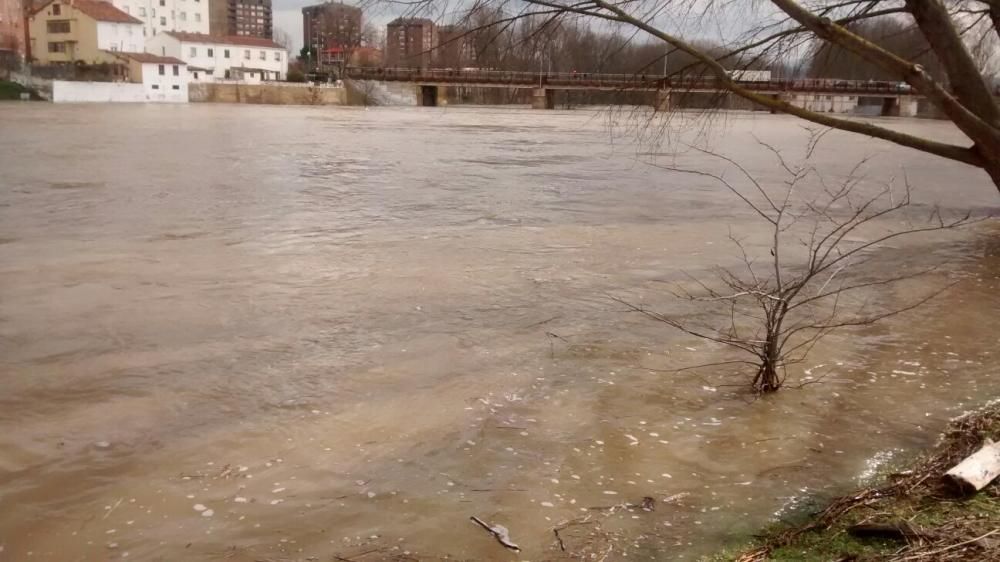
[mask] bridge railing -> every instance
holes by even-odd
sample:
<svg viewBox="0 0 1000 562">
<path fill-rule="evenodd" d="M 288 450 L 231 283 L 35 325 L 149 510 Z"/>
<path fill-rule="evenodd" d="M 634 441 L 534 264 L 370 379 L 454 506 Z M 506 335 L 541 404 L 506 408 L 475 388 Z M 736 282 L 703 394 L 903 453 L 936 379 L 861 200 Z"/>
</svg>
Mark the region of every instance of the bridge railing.
<svg viewBox="0 0 1000 562">
<path fill-rule="evenodd" d="M 616 89 L 720 90 L 726 89 L 718 79 L 713 77 L 699 77 L 681 78 L 668 76 L 645 74 L 571 73 L 547 73 L 478 69 L 394 68 L 373 68 L 351 67 L 347 69 L 347 78 L 463 85 L 508 85 L 516 86 L 592 88 Z M 908 84 L 894 82 L 825 79 L 790 79 L 792 80 L 739 81 L 735 82 L 754 91 L 843 93 L 904 94 L 912 92 Z"/>
</svg>

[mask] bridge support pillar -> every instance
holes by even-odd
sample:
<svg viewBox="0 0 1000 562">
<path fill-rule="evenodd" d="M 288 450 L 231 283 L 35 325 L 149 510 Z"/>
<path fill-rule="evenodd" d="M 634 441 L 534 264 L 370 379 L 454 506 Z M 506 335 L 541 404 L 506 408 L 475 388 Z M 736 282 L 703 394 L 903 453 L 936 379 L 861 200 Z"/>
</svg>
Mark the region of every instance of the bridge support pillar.
<svg viewBox="0 0 1000 562">
<path fill-rule="evenodd" d="M 669 112 L 672 108 L 672 99 L 670 90 L 656 90 L 654 110 L 657 112 Z"/>
<path fill-rule="evenodd" d="M 553 91 L 545 88 L 534 88 L 532 96 L 532 109 L 554 109 L 555 105 Z"/>
<path fill-rule="evenodd" d="M 426 107 L 434 107 L 438 105 L 439 99 L 439 91 L 444 89 L 433 85 L 420 85 L 420 105 Z"/>
<path fill-rule="evenodd" d="M 897 101 L 898 111 L 899 116 L 904 117 L 916 117 L 918 112 L 918 99 L 914 96 L 900 96 Z"/>
</svg>

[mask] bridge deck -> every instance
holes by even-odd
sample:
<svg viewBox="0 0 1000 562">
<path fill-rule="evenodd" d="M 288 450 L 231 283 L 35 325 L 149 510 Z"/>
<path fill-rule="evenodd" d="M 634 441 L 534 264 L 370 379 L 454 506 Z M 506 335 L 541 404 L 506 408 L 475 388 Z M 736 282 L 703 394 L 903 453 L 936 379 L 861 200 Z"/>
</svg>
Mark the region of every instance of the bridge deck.
<svg viewBox="0 0 1000 562">
<path fill-rule="evenodd" d="M 715 78 L 675 78 L 656 75 L 569 73 L 544 73 L 503 71 L 438 69 L 378 68 L 348 68 L 346 74 L 349 79 L 408 82 L 420 85 L 444 87 L 535 88 L 563 90 L 646 91 L 670 90 L 688 92 L 717 92 L 725 90 Z M 802 93 L 889 97 L 913 94 L 911 88 L 904 83 L 847 80 L 802 79 L 798 80 L 736 81 L 739 85 L 758 93 Z"/>
</svg>

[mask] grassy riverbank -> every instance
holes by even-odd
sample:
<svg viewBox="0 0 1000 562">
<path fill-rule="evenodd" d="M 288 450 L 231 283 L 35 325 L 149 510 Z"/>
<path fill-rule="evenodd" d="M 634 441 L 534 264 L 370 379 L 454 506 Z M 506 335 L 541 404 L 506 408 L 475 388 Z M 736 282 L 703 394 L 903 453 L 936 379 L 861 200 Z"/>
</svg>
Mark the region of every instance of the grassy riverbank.
<svg viewBox="0 0 1000 562">
<path fill-rule="evenodd" d="M 22 93 L 27 93 L 31 95 L 31 99 L 35 100 L 40 99 L 37 93 L 15 82 L 3 80 L 0 80 L 0 100 L 19 100 Z"/>
<path fill-rule="evenodd" d="M 883 481 L 838 499 L 800 526 L 769 529 L 750 546 L 715 556 L 713 561 L 730 560 L 753 562 L 767 560 L 790 561 L 967 561 L 1000 560 L 1000 485 L 996 481 L 974 496 L 959 498 L 940 480 L 942 474 L 980 447 L 986 439 L 1000 439 L 1000 403 L 953 421 L 939 444 L 907 469 L 886 475 Z M 865 529 L 858 525 L 876 526 Z"/>
</svg>

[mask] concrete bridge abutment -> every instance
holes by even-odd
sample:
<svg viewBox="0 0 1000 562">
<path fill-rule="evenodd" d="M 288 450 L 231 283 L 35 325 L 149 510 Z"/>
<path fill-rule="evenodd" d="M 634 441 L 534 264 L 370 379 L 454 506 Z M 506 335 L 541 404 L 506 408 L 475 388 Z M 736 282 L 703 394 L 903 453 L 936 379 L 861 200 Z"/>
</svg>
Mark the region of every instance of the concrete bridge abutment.
<svg viewBox="0 0 1000 562">
<path fill-rule="evenodd" d="M 532 109 L 555 109 L 555 104 L 553 90 L 545 88 L 534 88 L 532 94 Z"/>
<path fill-rule="evenodd" d="M 655 95 L 654 108 L 655 112 L 668 112 L 672 110 L 672 94 L 671 90 L 657 90 Z"/>
</svg>

